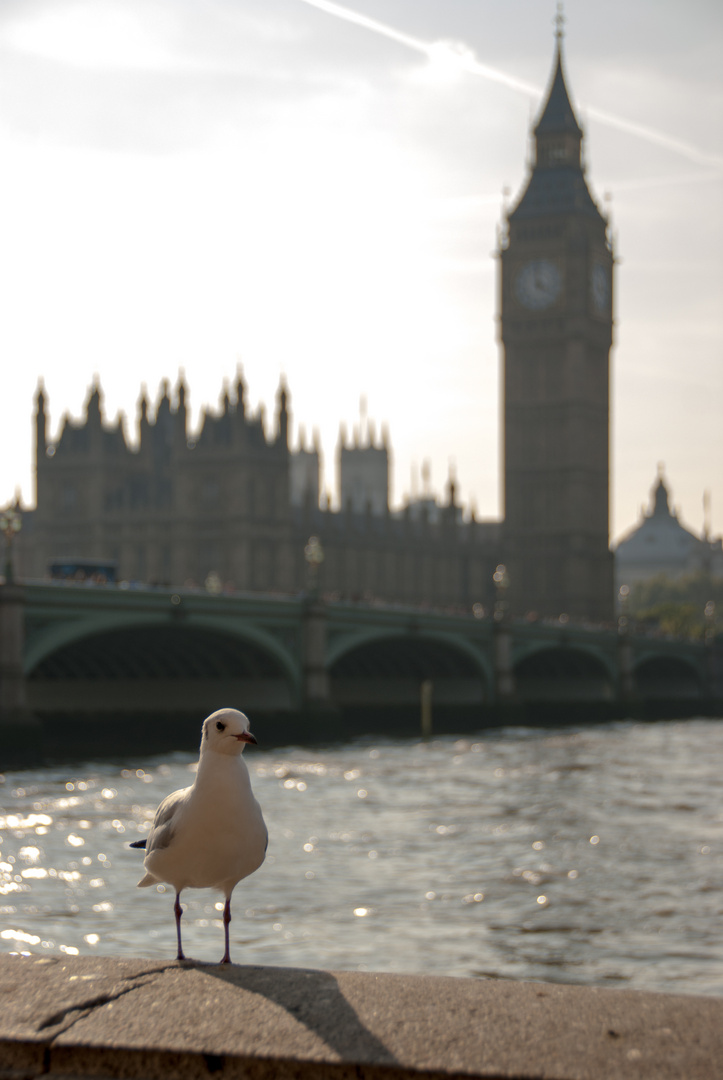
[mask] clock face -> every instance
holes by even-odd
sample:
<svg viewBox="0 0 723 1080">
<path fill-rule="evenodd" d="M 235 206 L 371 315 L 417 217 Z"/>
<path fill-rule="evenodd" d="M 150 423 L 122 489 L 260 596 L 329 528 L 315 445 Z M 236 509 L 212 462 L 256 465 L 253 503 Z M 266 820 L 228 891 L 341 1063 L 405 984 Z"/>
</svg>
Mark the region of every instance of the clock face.
<svg viewBox="0 0 723 1080">
<path fill-rule="evenodd" d="M 552 262 L 546 259 L 538 259 L 525 264 L 515 278 L 515 292 L 518 300 L 528 309 L 539 311 L 551 306 L 561 294 L 562 286 L 562 279 L 558 267 Z"/>
<path fill-rule="evenodd" d="M 604 312 L 608 307 L 610 296 L 610 290 L 608 274 L 605 267 L 601 264 L 597 263 L 592 267 L 590 282 L 591 295 L 594 308 L 599 312 Z"/>
</svg>

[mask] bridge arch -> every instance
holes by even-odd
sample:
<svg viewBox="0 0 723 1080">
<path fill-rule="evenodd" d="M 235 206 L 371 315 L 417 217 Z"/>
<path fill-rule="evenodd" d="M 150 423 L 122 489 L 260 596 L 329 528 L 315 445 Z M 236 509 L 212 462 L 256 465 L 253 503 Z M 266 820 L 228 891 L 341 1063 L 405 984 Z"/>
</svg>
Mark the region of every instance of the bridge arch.
<svg viewBox="0 0 723 1080">
<path fill-rule="evenodd" d="M 493 676 L 490 661 L 470 643 L 452 634 L 416 631 L 412 633 L 401 629 L 368 632 L 349 636 L 337 641 L 329 651 L 328 662 L 332 696 L 337 704 L 343 706 L 382 705 L 418 705 L 421 683 L 428 680 L 432 682 L 435 705 L 476 705 L 490 699 Z"/>
<path fill-rule="evenodd" d="M 31 706 L 39 710 L 109 711 L 175 709 L 209 709 L 230 703 L 244 709 L 292 708 L 298 702 L 300 678 L 296 664 L 276 639 L 256 626 L 220 624 L 209 618 L 163 619 L 135 614 L 123 617 L 83 619 L 45 633 L 28 652 L 26 667 Z"/>
<path fill-rule="evenodd" d="M 640 659 L 634 664 L 633 673 L 636 693 L 641 697 L 648 699 L 671 699 L 676 700 L 701 697 L 704 691 L 704 680 L 695 663 L 684 657 L 659 654 L 652 654 Z"/>
<path fill-rule="evenodd" d="M 590 648 L 566 644 L 540 645 L 529 650 L 514 663 L 514 679 L 516 694 L 521 700 L 538 701 L 609 701 L 615 697 L 616 684 L 615 671 L 605 657 Z"/>
<path fill-rule="evenodd" d="M 117 613 L 98 615 L 56 624 L 33 637 L 27 648 L 24 663 L 24 673 L 29 677 L 51 655 L 81 641 L 111 633 L 116 630 L 152 629 L 162 634 L 167 627 L 201 628 L 254 645 L 260 650 L 272 656 L 287 678 L 295 684 L 299 681 L 298 664 L 277 638 L 255 625 L 241 620 L 220 620 L 199 616 L 171 622 L 167 618 L 153 614 Z"/>
<path fill-rule="evenodd" d="M 613 684 L 617 676 L 617 636 L 614 640 L 615 648 L 603 649 L 580 638 L 573 640 L 566 638 L 548 638 L 544 640 L 531 640 L 527 637 L 519 644 L 513 645 L 513 662 L 515 667 L 535 654 L 552 649 L 569 650 L 577 654 L 583 653 L 589 656 L 604 668 Z"/>
</svg>

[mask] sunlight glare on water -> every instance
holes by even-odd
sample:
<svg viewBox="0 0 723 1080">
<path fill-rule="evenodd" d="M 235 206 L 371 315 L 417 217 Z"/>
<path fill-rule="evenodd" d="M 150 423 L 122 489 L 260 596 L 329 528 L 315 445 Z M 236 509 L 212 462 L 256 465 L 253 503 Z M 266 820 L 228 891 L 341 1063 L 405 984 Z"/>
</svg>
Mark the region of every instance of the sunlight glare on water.
<svg viewBox="0 0 723 1080">
<path fill-rule="evenodd" d="M 360 741 L 324 749 L 247 750 L 245 758 L 271 834 L 265 866 L 234 891 L 231 954 L 236 963 L 517 978 L 691 993 L 723 994 L 723 855 L 719 765 L 723 757 L 723 724 L 711 720 L 648 724 L 616 724 L 552 731 L 504 729 L 462 739 Z M 192 782 L 196 757 L 178 754 L 125 764 L 95 763 L 5 774 L 0 787 L 0 952 L 176 957 L 172 889 L 135 890 L 142 873 L 142 854 L 127 844 L 145 835 L 161 797 Z M 186 955 L 215 963 L 223 951 L 222 905 L 218 893 L 188 890 L 183 894 Z"/>
</svg>

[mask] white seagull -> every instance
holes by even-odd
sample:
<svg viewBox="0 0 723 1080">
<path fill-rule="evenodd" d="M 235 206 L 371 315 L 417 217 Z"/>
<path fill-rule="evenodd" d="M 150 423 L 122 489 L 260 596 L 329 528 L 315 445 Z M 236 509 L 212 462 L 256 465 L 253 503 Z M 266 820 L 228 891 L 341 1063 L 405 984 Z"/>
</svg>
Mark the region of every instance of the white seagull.
<svg viewBox="0 0 723 1080">
<path fill-rule="evenodd" d="M 249 719 L 238 710 L 227 708 L 215 712 L 203 722 L 199 762 L 195 780 L 191 786 L 171 793 L 159 804 L 149 836 L 129 846 L 147 849 L 144 861 L 145 874 L 137 887 L 146 887 L 159 883 L 169 883 L 176 891 L 175 908 L 179 960 L 185 959 L 182 947 L 180 893 L 185 888 L 215 888 L 221 890 L 226 898 L 224 910 L 225 952 L 220 963 L 230 963 L 229 932 L 231 895 L 238 882 L 258 869 L 264 860 L 267 844 L 267 831 L 260 807 L 252 792 L 248 770 L 241 756 L 245 745 L 257 742 L 249 729 Z"/>
</svg>

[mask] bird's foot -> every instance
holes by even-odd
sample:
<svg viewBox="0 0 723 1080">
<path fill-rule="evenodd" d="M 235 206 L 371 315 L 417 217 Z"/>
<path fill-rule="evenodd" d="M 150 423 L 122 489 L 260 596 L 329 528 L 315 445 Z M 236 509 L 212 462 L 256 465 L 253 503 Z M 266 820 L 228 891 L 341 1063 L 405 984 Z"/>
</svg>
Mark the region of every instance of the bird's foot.
<svg viewBox="0 0 723 1080">
<path fill-rule="evenodd" d="M 231 961 L 230 956 L 227 952 L 223 957 L 219 963 L 221 964 L 219 965 L 227 964 L 231 964 Z"/>
</svg>

